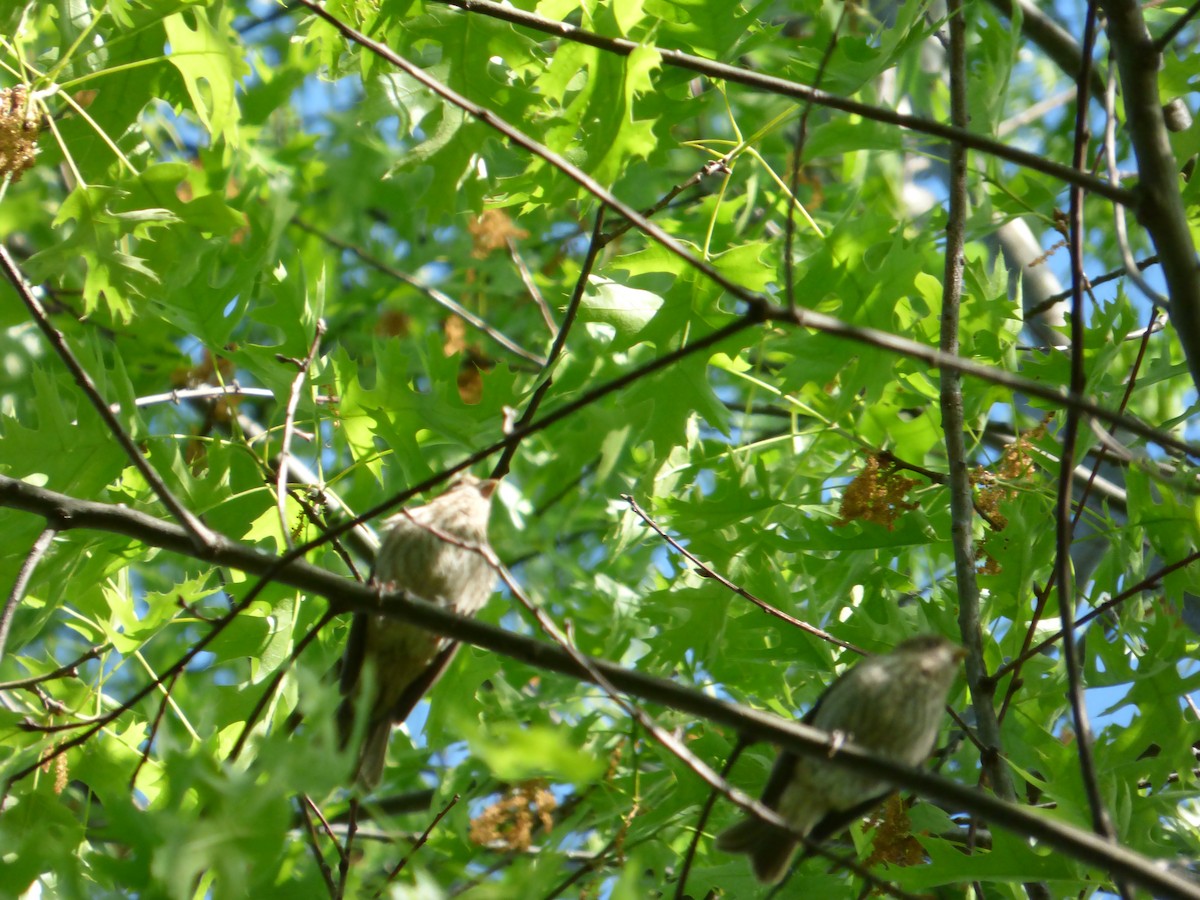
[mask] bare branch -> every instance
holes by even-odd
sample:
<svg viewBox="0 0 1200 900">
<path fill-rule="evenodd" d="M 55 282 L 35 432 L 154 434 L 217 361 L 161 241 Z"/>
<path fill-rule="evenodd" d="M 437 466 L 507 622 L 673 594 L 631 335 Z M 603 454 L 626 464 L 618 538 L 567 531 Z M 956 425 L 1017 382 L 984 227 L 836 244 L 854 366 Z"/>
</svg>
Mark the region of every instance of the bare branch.
<svg viewBox="0 0 1200 900">
<path fill-rule="evenodd" d="M 103 400 L 94 382 L 67 345 L 65 337 L 50 321 L 20 269 L 5 247 L 0 243 L 0 267 L 47 340 L 71 373 L 75 381 L 135 467 L 142 475 L 155 494 L 173 516 L 187 528 L 198 546 L 207 543 L 211 537 L 209 529 L 178 500 L 117 420 L 108 403 Z"/>
<path fill-rule="evenodd" d="M 960 636 L 967 654 L 965 664 L 981 747 L 981 767 L 997 796 L 1012 803 L 1017 796 L 1006 762 L 1002 759 L 1003 745 L 985 662 L 974 538 L 974 496 L 967 457 L 961 377 L 955 372 L 941 372 L 940 401 L 948 467 L 951 520 L 951 541 L 953 546 Z M 951 145 L 948 167 L 949 195 L 940 333 L 940 349 L 949 354 L 958 355 L 967 211 L 967 149 Z M 952 123 L 962 126 L 967 123 L 966 27 L 961 0 L 950 0 L 947 4 L 949 39 L 950 114 Z M 1026 887 L 1031 896 L 1045 896 L 1045 887 L 1034 884 Z"/>
<path fill-rule="evenodd" d="M 414 288 L 468 323 L 511 352 L 539 366 L 546 362 L 540 357 L 522 347 L 443 292 L 378 259 L 358 246 L 342 240 L 309 224 L 297 217 L 292 219 L 293 224 L 337 248 L 349 251 L 365 263 L 383 273 Z"/>
<path fill-rule="evenodd" d="M 1135 208 L 1139 220 L 1149 233 L 1160 258 L 1170 300 L 1171 316 L 1195 383 L 1200 385 L 1200 275 L 1195 247 L 1180 192 L 1178 166 L 1171 149 L 1158 88 L 1160 54 L 1145 25 L 1140 4 L 1134 0 L 1104 0 L 1101 4 L 1108 18 L 1108 33 L 1121 77 L 1126 122 L 1140 174 Z"/>
<path fill-rule="evenodd" d="M 795 98 L 924 134 L 998 157 L 1069 183 L 1080 184 L 1090 192 L 1119 202 L 1130 203 L 1133 197 L 1130 191 L 1113 187 L 1101 179 L 1081 174 L 1067 166 L 1048 160 L 1044 157 L 956 127 L 829 94 L 798 83 L 665 48 L 654 47 L 664 65 L 696 72 L 714 79 L 741 84 L 762 91 Z M 623 56 L 628 55 L 643 46 L 629 40 L 604 37 L 566 23 L 547 19 L 487 0 L 439 0 L 469 12 L 480 13 Z M 297 0 L 329 22 L 333 19 L 311 0 Z"/>
<path fill-rule="evenodd" d="M 1168 45 L 1172 42 L 1189 22 L 1200 13 L 1200 0 L 1196 0 L 1188 9 L 1184 11 L 1174 23 L 1154 43 L 1155 50 L 1159 53 L 1163 53 Z"/>
<path fill-rule="evenodd" d="M 926 771 L 908 768 L 845 743 L 833 757 L 828 757 L 831 736 L 809 726 L 723 701 L 691 686 L 680 685 L 592 657 L 586 657 L 587 668 L 560 647 L 503 630 L 398 592 L 386 594 L 382 602 L 376 590 L 300 560 L 276 557 L 219 536 L 201 559 L 261 576 L 269 572 L 276 581 L 328 599 L 334 612 L 367 612 L 396 619 L 440 635 L 501 654 L 522 663 L 589 682 L 593 668 L 618 691 L 735 729 L 752 740 L 770 741 L 799 754 L 824 754 L 833 764 L 886 779 L 947 806 L 972 812 L 999 826 L 1044 843 L 1076 859 L 1129 879 L 1157 896 L 1200 900 L 1200 886 L 1165 865 L 1067 824 L 1056 821 Z M 158 547 L 189 556 L 198 554 L 187 532 L 179 526 L 132 509 L 73 498 L 0 475 L 0 504 L 69 523 L 71 528 L 96 529 L 126 535 Z M 31 767 L 8 776 L 7 785 L 29 774 Z M 154 688 L 139 691 L 139 698 Z"/>
<path fill-rule="evenodd" d="M 543 368 L 542 379 L 514 427 L 515 432 L 533 422 L 542 401 L 553 382 L 552 373 L 553 366 L 564 350 L 590 277 L 603 246 L 600 237 L 602 233 L 606 207 L 601 204 L 597 211 L 588 250 L 580 269 L 562 324 L 557 330 L 553 343 Z M 499 478 L 507 474 L 518 447 L 518 441 L 512 441 L 506 445 L 492 472 L 492 477 Z"/>
<path fill-rule="evenodd" d="M 768 614 L 827 642 L 861 655 L 865 651 L 815 626 L 794 617 L 755 596 L 745 589 L 733 583 L 701 561 L 672 537 L 628 494 L 621 494 L 621 498 L 641 520 L 661 537 L 673 548 L 691 562 L 704 577 L 713 579 L 729 590 L 749 601 Z"/>
<path fill-rule="evenodd" d="M 307 356 L 298 362 L 298 372 L 291 385 L 285 409 L 283 429 L 277 462 L 276 485 L 276 500 L 282 535 L 286 546 L 292 547 L 291 531 L 287 518 L 286 508 L 288 463 L 295 422 L 295 414 L 299 403 L 300 393 L 315 359 L 321 340 L 326 328 L 324 320 L 318 319 L 314 327 L 314 334 Z"/>
<path fill-rule="evenodd" d="M 1056 502 L 1056 544 L 1054 578 L 1057 587 L 1060 617 L 1063 624 L 1063 657 L 1067 673 L 1068 693 L 1072 710 L 1079 764 L 1090 806 L 1094 831 L 1116 844 L 1116 833 L 1100 792 L 1093 754 L 1094 739 L 1088 718 L 1073 624 L 1075 587 L 1070 554 L 1074 531 L 1071 509 L 1074 461 L 1080 418 L 1077 410 L 1068 410 L 1062 434 L 1062 448 Z M 1083 310 L 1084 273 L 1083 269 L 1084 201 L 1083 191 L 1074 186 L 1070 188 L 1069 240 L 1072 278 L 1070 380 L 1072 390 L 1081 391 L 1086 387 L 1085 356 L 1085 324 Z M 1086 12 L 1082 65 L 1078 78 L 1073 160 L 1076 167 L 1082 169 L 1086 166 L 1088 139 L 1088 82 L 1095 36 L 1096 10 L 1090 3 Z M 1116 886 L 1125 900 L 1131 900 L 1132 892 L 1119 877 Z"/>
<path fill-rule="evenodd" d="M 0 662 L 4 657 L 5 649 L 12 622 L 30 581 L 40 562 L 50 547 L 57 532 L 56 528 L 48 526 L 37 537 L 19 570 L 11 591 L 0 614 Z"/>
<path fill-rule="evenodd" d="M 389 873 L 384 883 L 372 898 L 380 898 L 388 885 L 394 880 L 405 867 L 412 856 L 424 846 L 433 830 L 461 798 L 456 793 L 445 806 L 441 809 L 416 841 L 408 854 L 402 857 Z"/>
<path fill-rule="evenodd" d="M 315 810 L 315 806 L 309 798 L 303 796 L 300 800 L 300 807 L 304 819 L 308 844 L 320 871 L 330 897 L 336 897 L 336 887 L 332 872 L 320 848 L 319 836 L 313 823 L 310 807 Z"/>
</svg>

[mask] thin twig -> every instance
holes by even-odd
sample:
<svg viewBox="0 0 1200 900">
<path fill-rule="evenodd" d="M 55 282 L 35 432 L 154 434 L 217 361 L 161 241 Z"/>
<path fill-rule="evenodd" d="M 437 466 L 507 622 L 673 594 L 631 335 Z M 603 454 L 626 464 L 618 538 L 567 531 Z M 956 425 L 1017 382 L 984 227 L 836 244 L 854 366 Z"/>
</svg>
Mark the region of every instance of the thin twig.
<svg viewBox="0 0 1200 900">
<path fill-rule="evenodd" d="M 701 810 L 678 877 L 674 900 L 685 900 L 687 882 L 698 845 L 720 792 L 712 788 Z M 737 760 L 749 743 L 740 735 L 738 740 L 728 757 L 720 773 L 722 779 L 728 779 L 729 774 Z"/>
<path fill-rule="evenodd" d="M 537 306 L 550 333 L 555 335 L 558 331 L 558 327 L 554 321 L 549 307 L 525 262 L 513 238 L 509 237 L 506 242 L 510 255 L 527 290 Z"/>
<path fill-rule="evenodd" d="M 545 360 L 525 349 L 443 292 L 380 260 L 358 246 L 342 240 L 309 224 L 298 217 L 293 217 L 292 224 L 333 246 L 350 252 L 367 265 L 419 291 L 441 306 L 459 317 L 511 352 L 539 366 L 543 366 Z M 310 5 L 304 0 L 297 0 L 304 5 Z"/>
<path fill-rule="evenodd" d="M 1071 506 L 1075 450 L 1081 418 L 1076 410 L 1068 410 L 1062 433 L 1062 447 L 1056 501 L 1056 538 L 1054 578 L 1058 593 L 1059 611 L 1063 627 L 1063 658 L 1067 674 L 1068 694 L 1072 710 L 1078 759 L 1096 833 L 1116 844 L 1116 835 L 1100 790 L 1093 754 L 1094 740 L 1087 712 L 1074 627 L 1075 588 L 1070 553 L 1074 532 Z M 1069 245 L 1072 287 L 1070 330 L 1071 335 L 1070 382 L 1072 390 L 1079 392 L 1086 388 L 1085 349 L 1083 243 L 1084 227 L 1083 192 L 1078 186 L 1070 186 Z M 1082 66 L 1077 80 L 1079 98 L 1076 105 L 1073 157 L 1074 166 L 1082 170 L 1086 164 L 1088 135 L 1087 113 L 1088 82 L 1095 37 L 1096 9 L 1089 3 L 1085 19 Z M 1115 883 L 1123 898 L 1130 900 L 1132 893 L 1121 878 Z"/>
<path fill-rule="evenodd" d="M 416 841 L 408 853 L 403 857 L 399 861 L 389 873 L 384 883 L 373 896 L 372 900 L 382 897 L 384 889 L 400 874 L 414 854 L 424 846 L 433 830 L 460 799 L 459 794 L 456 793 L 445 806 L 441 809 Z"/>
<path fill-rule="evenodd" d="M 1040 315 L 1058 304 L 1070 299 L 1072 292 L 1068 289 L 1052 295 L 1027 310 L 1024 315 L 1027 320 Z M 1096 277 L 1088 279 L 1088 283 L 1093 289 L 1111 281 L 1124 277 L 1127 272 L 1127 268 L 1123 266 Z M 1151 255 L 1143 259 L 1135 261 L 1136 268 L 1141 271 L 1159 263 L 1158 255 Z"/>
<path fill-rule="evenodd" d="M 0 613 L 0 662 L 3 659 L 12 622 L 30 581 L 39 564 L 51 545 L 58 529 L 51 525 L 43 529 L 35 540 L 19 570 L 3 609 Z"/>
<path fill-rule="evenodd" d="M 555 338 L 543 367 L 542 378 L 514 427 L 513 431 L 519 431 L 532 423 L 542 401 L 553 383 L 552 368 L 562 353 L 578 312 L 590 277 L 602 248 L 601 237 L 606 207 L 602 203 L 597 209 L 590 242 L 573 290 L 562 324 L 557 330 Z M 492 471 L 492 478 L 500 478 L 507 474 L 518 448 L 518 441 L 513 441 L 505 446 Z"/>
<path fill-rule="evenodd" d="M 324 320 L 318 318 L 315 324 L 313 337 L 306 358 L 296 361 L 298 371 L 290 386 L 285 411 L 281 443 L 277 460 L 276 487 L 276 503 L 280 520 L 281 532 L 286 546 L 290 548 L 293 544 L 286 511 L 288 463 L 292 438 L 294 433 L 295 417 L 301 391 L 305 383 L 318 351 L 321 339 L 327 328 Z"/>
<path fill-rule="evenodd" d="M 135 789 L 138 775 L 148 760 L 162 720 L 169 703 L 170 695 L 178 679 L 179 674 L 177 670 L 171 677 L 169 681 L 165 686 L 165 690 L 158 707 L 145 740 L 145 748 L 140 755 L 129 780 L 129 785 L 131 790 Z"/>
<path fill-rule="evenodd" d="M 335 617 L 333 611 L 326 611 L 321 618 L 302 638 L 295 646 L 287 659 L 279 668 L 268 683 L 248 715 L 228 757 L 230 761 L 236 760 L 244 748 L 250 734 L 263 711 L 274 695 L 283 679 L 296 661 L 318 635 L 325 625 Z"/>
<path fill-rule="evenodd" d="M 1183 12 L 1173 24 L 1157 39 L 1152 44 L 1157 53 L 1164 53 L 1167 47 L 1178 35 L 1191 19 L 1200 13 L 1200 0 L 1196 0 L 1187 10 Z"/>
<path fill-rule="evenodd" d="M 639 803 L 635 800 L 629 812 L 622 817 L 621 824 L 603 848 L 602 848 L 544 895 L 541 900 L 554 900 L 570 887 L 580 881 L 590 873 L 600 868 L 614 851 L 623 845 L 632 819 L 640 812 Z M 581 890 L 581 896 L 586 896 L 586 890 Z"/>
<path fill-rule="evenodd" d="M 700 560 L 666 532 L 637 502 L 631 495 L 621 493 L 620 497 L 642 521 L 659 535 L 673 548 L 691 562 L 704 577 L 713 579 L 729 590 L 754 604 L 768 614 L 827 642 L 861 655 L 865 653 L 861 648 L 844 641 L 821 629 L 786 613 L 730 581 Z"/>
<path fill-rule="evenodd" d="M 17 264 L 4 245 L 0 243 L 0 266 L 48 342 L 69 370 L 75 381 L 133 464 L 159 499 L 177 520 L 190 532 L 198 550 L 209 544 L 212 538 L 212 532 L 178 500 L 132 439 L 121 426 L 112 410 L 100 395 L 95 383 L 69 347 L 63 334 L 52 324 Z"/>
<path fill-rule="evenodd" d="M 732 171 L 729 166 L 734 154 L 730 153 L 723 157 L 707 161 L 694 173 L 685 180 L 672 187 L 654 204 L 641 210 L 641 216 L 649 219 L 672 204 L 675 199 L 686 190 L 701 183 L 704 179 L 718 174 L 727 175 Z M 601 245 L 606 246 L 634 227 L 636 223 L 628 219 L 600 237 Z M 697 197 L 701 197 L 705 194 L 698 193 Z M 692 197 L 688 202 L 698 198 Z"/>
<path fill-rule="evenodd" d="M 78 667 L 84 663 L 98 657 L 111 646 L 108 641 L 90 648 L 74 660 L 46 674 L 4 682 L 0 682 L 0 692 L 14 690 L 31 688 L 42 683 L 67 677 L 78 677 Z"/>
<path fill-rule="evenodd" d="M 1073 628 L 1078 629 L 1159 583 L 1167 575 L 1187 567 L 1200 560 L 1200 549 L 1175 562 L 1158 569 L 1074 621 Z M 1020 654 L 998 668 L 993 677 L 998 680 L 1012 672 L 1015 677 L 1023 663 L 1045 651 L 1049 647 L 1063 638 L 1065 631 L 1059 630 L 1035 645 L 1026 647 Z"/>
<path fill-rule="evenodd" d="M 334 844 L 340 855 L 344 854 L 342 848 L 339 846 L 332 826 L 325 815 L 309 796 L 306 794 L 301 797 L 311 810 L 312 814 L 315 815 L 321 824 L 322 828 L 326 835 Z"/>
<path fill-rule="evenodd" d="M 1163 314 L 1159 309 L 1152 309 L 1150 316 L 1150 322 L 1143 332 L 1138 351 L 1127 379 L 1124 392 L 1118 408 L 1122 410 L 1126 409 L 1138 380 L 1139 373 L 1147 352 L 1152 334 L 1157 330 L 1154 326 L 1162 324 Z M 1100 479 L 1099 472 L 1110 450 L 1102 443 L 1097 449 L 1091 471 L 1077 501 L 1072 527 L 1077 527 L 1087 507 L 1087 503 L 1093 488 Z M 1115 441 L 1114 437 L 1106 432 L 1100 431 L 1098 423 L 1093 424 L 1098 437 L 1109 438 Z"/>
<path fill-rule="evenodd" d="M 306 833 L 308 837 L 308 844 L 315 859 L 319 870 L 326 884 L 327 890 L 331 898 L 336 897 L 336 887 L 332 872 L 320 848 L 318 835 L 312 819 L 311 806 L 315 809 L 310 800 L 306 796 L 301 798 L 300 807 L 306 827 Z"/>
<path fill-rule="evenodd" d="M 335 900 L 341 900 L 344 896 L 349 877 L 350 866 L 353 855 L 353 843 L 358 827 L 358 814 L 360 807 L 358 798 L 352 796 L 349 805 L 349 816 L 344 841 L 339 848 L 339 861 L 337 885 Z M 325 825 L 332 837 L 332 827 L 325 821 Z"/>
<path fill-rule="evenodd" d="M 185 400 L 204 400 L 227 396 L 234 397 L 250 397 L 268 400 L 275 400 L 275 392 L 267 388 L 246 387 L 235 383 L 225 385 L 204 385 L 203 387 L 179 389 L 135 398 L 134 405 L 139 408 L 166 403 L 177 404 Z M 313 400 L 319 404 L 330 404 L 336 402 L 336 398 L 326 395 L 317 395 Z M 109 405 L 113 412 L 121 412 L 121 403 L 114 403 Z"/>
<path fill-rule="evenodd" d="M 295 488 L 289 488 L 288 492 L 293 502 L 297 504 L 311 523 L 322 531 L 328 530 L 329 525 L 309 499 L 299 490 Z M 337 537 L 331 541 L 330 546 L 345 565 L 351 576 L 360 581 L 365 579 L 343 540 Z M 327 497 L 328 493 L 322 491 L 322 497 Z"/>
<path fill-rule="evenodd" d="M 802 158 L 808 133 L 808 121 L 814 102 L 810 96 L 804 103 L 793 148 L 793 156 L 789 184 L 789 195 L 787 199 L 787 214 L 785 222 L 784 252 L 785 294 L 787 306 L 793 310 L 796 306 L 794 279 L 794 268 L 793 249 L 795 237 L 795 214 Z M 824 75 L 837 44 L 838 39 L 849 5 L 843 4 L 833 31 L 826 45 L 814 77 L 812 86 L 815 91 L 820 89 Z"/>
<path fill-rule="evenodd" d="M 1043 118 L 1046 114 L 1059 108 L 1074 100 L 1076 93 L 1075 86 L 1071 85 L 1063 90 L 1038 102 L 1021 108 L 1008 118 L 999 123 L 996 129 L 996 137 L 1003 137 L 1019 129 L 1025 125 Z"/>
<path fill-rule="evenodd" d="M 1124 204 L 1114 203 L 1112 209 L 1114 220 L 1114 235 L 1128 280 L 1138 288 L 1152 304 L 1165 311 L 1169 311 L 1169 299 L 1153 288 L 1143 276 L 1134 256 L 1129 241 Z M 1110 183 L 1120 184 L 1120 175 L 1117 162 L 1116 137 L 1117 116 L 1115 111 L 1116 89 L 1115 73 L 1108 78 L 1106 90 L 1102 98 L 1105 116 L 1103 151 Z"/>
</svg>

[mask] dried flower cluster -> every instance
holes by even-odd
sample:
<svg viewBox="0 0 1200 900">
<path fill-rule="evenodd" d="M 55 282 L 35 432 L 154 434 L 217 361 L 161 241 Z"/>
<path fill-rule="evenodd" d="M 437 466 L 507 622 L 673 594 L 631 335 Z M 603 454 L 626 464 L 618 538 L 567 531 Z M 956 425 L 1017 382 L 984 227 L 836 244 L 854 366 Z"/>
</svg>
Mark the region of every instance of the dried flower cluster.
<svg viewBox="0 0 1200 900">
<path fill-rule="evenodd" d="M 999 510 L 999 504 L 1015 497 L 1016 491 L 1011 485 L 1029 478 L 1035 471 L 1031 450 L 1034 441 L 1045 434 L 1044 424 L 1024 434 L 1005 448 L 997 465 L 990 472 L 980 467 L 972 475 L 972 480 L 979 488 L 976 501 L 979 508 L 997 530 L 1002 530 L 1007 524 L 1007 519 Z"/>
<path fill-rule="evenodd" d="M 519 240 L 529 237 L 529 232 L 516 226 L 504 211 L 497 209 L 488 209 L 468 223 L 468 230 L 472 237 L 473 245 L 472 256 L 481 260 L 496 250 L 505 247 L 510 239 Z"/>
<path fill-rule="evenodd" d="M 0 90 L 0 179 L 9 176 L 12 182 L 18 181 L 24 172 L 33 166 L 36 158 L 38 131 L 37 119 L 29 103 L 26 88 L 19 86 L 13 88 Z"/>
<path fill-rule="evenodd" d="M 856 520 L 870 521 L 892 530 L 896 519 L 902 512 L 917 508 L 918 504 L 906 501 L 904 497 L 919 481 L 899 475 L 899 470 L 894 467 L 883 470 L 879 457 L 873 454 L 868 456 L 864 468 L 847 487 L 843 495 L 836 527 L 842 527 Z"/>
<path fill-rule="evenodd" d="M 507 794 L 488 807 L 471 822 L 470 840 L 477 845 L 493 847 L 500 846 L 508 850 L 523 851 L 530 848 L 535 822 L 539 822 L 544 830 L 549 831 L 553 825 L 553 812 L 557 807 L 557 801 L 548 788 L 544 779 L 535 779 L 513 786 Z"/>
<path fill-rule="evenodd" d="M 872 843 L 872 852 L 864 864 L 870 868 L 883 863 L 902 866 L 920 865 L 925 859 L 925 849 L 912 833 L 910 819 L 905 801 L 896 793 L 889 797 L 881 811 L 882 815 L 872 820 L 875 827 Z"/>
</svg>

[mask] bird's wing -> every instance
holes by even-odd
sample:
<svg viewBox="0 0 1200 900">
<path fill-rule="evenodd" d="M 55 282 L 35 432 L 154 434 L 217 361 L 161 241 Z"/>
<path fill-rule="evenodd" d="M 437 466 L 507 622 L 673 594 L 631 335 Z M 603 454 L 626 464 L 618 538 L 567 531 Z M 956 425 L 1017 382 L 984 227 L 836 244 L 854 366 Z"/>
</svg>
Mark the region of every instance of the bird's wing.
<svg viewBox="0 0 1200 900">
<path fill-rule="evenodd" d="M 837 834 L 871 810 L 890 794 L 892 790 L 887 790 L 846 810 L 831 811 L 816 823 L 807 836 L 810 842 L 817 843 L 827 840 Z M 805 724 L 816 726 L 815 721 L 818 712 L 831 693 L 845 683 L 846 673 L 839 677 L 823 692 L 801 720 Z M 773 770 L 771 781 L 767 784 L 769 789 L 776 776 Z M 785 781 L 778 789 L 782 792 Z M 805 857 L 809 854 L 806 850 Z"/>
<path fill-rule="evenodd" d="M 797 754 L 785 750 L 780 752 L 772 769 L 765 787 L 761 796 L 761 803 L 772 809 L 778 809 L 778 804 L 782 794 L 793 778 L 795 766 L 799 759 Z"/>
<path fill-rule="evenodd" d="M 366 643 L 369 614 L 356 612 L 353 616 L 350 632 L 340 664 L 339 684 L 341 693 L 346 696 L 352 692 L 361 674 L 366 652 Z"/>
<path fill-rule="evenodd" d="M 410 682 L 391 709 L 390 716 L 393 722 L 404 722 L 421 699 L 437 682 L 451 663 L 458 648 L 456 641 L 441 649 L 420 674 Z"/>
</svg>

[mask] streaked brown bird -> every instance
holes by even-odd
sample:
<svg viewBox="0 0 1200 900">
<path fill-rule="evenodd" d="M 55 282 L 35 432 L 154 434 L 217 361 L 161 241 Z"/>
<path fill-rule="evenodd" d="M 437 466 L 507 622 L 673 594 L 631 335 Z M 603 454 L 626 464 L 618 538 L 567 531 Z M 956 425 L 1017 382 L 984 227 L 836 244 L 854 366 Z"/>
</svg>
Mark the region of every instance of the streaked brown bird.
<svg viewBox="0 0 1200 900">
<path fill-rule="evenodd" d="M 426 505 L 404 510 L 382 522 L 384 533 L 372 580 L 386 588 L 400 590 L 468 617 L 476 614 L 485 604 L 494 588 L 496 573 L 476 548 L 487 545 L 487 532 L 492 496 L 499 482 L 465 474 L 457 478 L 445 492 Z M 404 721 L 423 695 L 433 686 L 453 658 L 457 643 L 422 629 L 384 616 L 356 613 L 341 667 L 341 690 L 345 697 L 337 714 L 343 747 L 349 740 L 368 668 L 373 674 L 366 733 L 355 772 L 356 782 L 370 790 L 381 781 L 392 724 Z"/>
<path fill-rule="evenodd" d="M 824 692 L 802 721 L 825 731 L 838 734 L 862 748 L 900 764 L 917 767 L 927 759 L 935 746 L 947 698 L 965 651 L 939 635 L 922 635 L 903 641 L 891 653 L 865 659 L 843 674 Z M 791 823 L 797 832 L 813 840 L 824 840 L 882 801 L 894 788 L 887 780 L 856 772 L 813 757 L 783 751 L 775 763 L 761 801 Z M 748 854 L 757 880 L 770 884 L 779 882 L 787 871 L 799 843 L 795 836 L 750 814 L 717 836 L 716 847 L 724 852 Z"/>
</svg>

